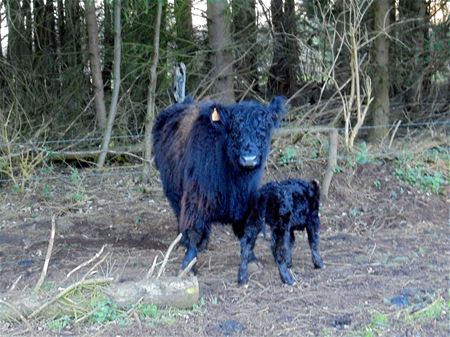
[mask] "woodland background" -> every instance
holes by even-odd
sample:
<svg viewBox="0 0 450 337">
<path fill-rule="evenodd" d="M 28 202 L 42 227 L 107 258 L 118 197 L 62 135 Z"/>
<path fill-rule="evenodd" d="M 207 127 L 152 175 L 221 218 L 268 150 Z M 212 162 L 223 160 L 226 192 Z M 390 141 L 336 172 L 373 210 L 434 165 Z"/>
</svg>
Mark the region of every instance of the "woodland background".
<svg viewBox="0 0 450 337">
<path fill-rule="evenodd" d="M 187 65 L 187 92 L 199 100 L 207 97 L 227 102 L 251 98 L 267 102 L 274 94 L 289 97 L 291 126 L 319 126 L 344 127 L 346 147 L 351 149 L 361 127 L 374 126 L 364 136 L 370 141 L 383 140 L 393 124 L 399 123 L 448 121 L 449 105 L 449 6 L 447 1 L 413 0 L 303 0 L 229 0 L 200 1 L 186 0 L 161 1 L 125 0 L 120 1 L 30 0 L 2 0 L 0 4 L 0 155 L 0 174 L 8 177 L 27 176 L 27 172 L 17 172 L 24 159 L 31 168 L 61 149 L 67 150 L 65 141 L 70 140 L 70 149 L 84 150 L 101 167 L 109 150 L 125 145 L 128 151 L 142 156 L 148 165 L 150 158 L 149 130 L 157 112 L 171 103 L 172 67 L 178 61 Z M 66 154 L 64 158 L 79 157 L 76 153 Z M 114 47 L 115 33 L 117 37 L 116 53 Z M 138 148 L 130 148 L 131 143 L 138 144 Z M 86 153 L 79 153 L 81 159 L 86 158 Z M 103 140 L 102 152 L 97 150 Z"/>
</svg>

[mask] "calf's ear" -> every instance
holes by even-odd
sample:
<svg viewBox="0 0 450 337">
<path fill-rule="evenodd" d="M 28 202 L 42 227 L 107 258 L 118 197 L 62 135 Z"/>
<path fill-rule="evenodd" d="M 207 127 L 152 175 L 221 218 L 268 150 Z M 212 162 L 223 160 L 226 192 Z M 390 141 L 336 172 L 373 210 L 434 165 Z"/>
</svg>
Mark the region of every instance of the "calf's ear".
<svg viewBox="0 0 450 337">
<path fill-rule="evenodd" d="M 285 102 L 286 102 L 286 98 L 282 96 L 275 96 L 271 101 L 268 106 L 268 107 L 272 113 L 275 126 L 278 127 L 281 120 L 284 116 L 286 114 L 287 110 Z"/>
</svg>

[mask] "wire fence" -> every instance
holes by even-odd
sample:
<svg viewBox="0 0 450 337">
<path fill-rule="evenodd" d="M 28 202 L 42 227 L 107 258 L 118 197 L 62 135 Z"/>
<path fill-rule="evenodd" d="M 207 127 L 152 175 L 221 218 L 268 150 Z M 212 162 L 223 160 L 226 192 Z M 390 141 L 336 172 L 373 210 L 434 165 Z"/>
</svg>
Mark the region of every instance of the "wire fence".
<svg viewBox="0 0 450 337">
<path fill-rule="evenodd" d="M 84 173 L 82 170 L 74 169 L 70 172 L 64 173 L 59 172 L 47 173 L 41 174 L 38 169 L 36 174 L 29 178 L 16 177 L 15 182 L 18 183 L 25 182 L 36 183 L 62 180 L 69 183 L 73 180 L 74 175 L 80 177 L 75 179 L 104 178 L 116 178 L 120 177 L 134 178 L 138 178 L 142 177 L 142 165 L 126 165 L 108 169 L 106 173 L 104 168 L 101 172 L 91 172 L 96 168 L 87 168 Z M 367 149 L 362 152 L 358 150 L 354 153 L 350 154 L 336 156 L 339 166 L 346 165 L 352 166 L 365 161 L 373 161 L 380 160 L 384 158 L 414 158 L 408 150 L 393 150 L 374 152 L 368 152 Z M 296 154 L 291 157 L 288 153 L 279 153 L 276 160 L 270 159 L 269 163 L 278 168 L 283 167 L 296 166 L 301 166 L 310 163 L 321 163 L 326 166 L 328 159 L 328 153 L 319 153 L 315 156 L 303 156 Z M 13 179 L 0 179 L 0 184 L 10 183 Z M 450 154 L 450 147 L 447 147 L 442 150 Z"/>
<path fill-rule="evenodd" d="M 0 151 L 7 146 L 37 147 L 50 152 L 58 150 L 47 147 L 49 145 L 61 145 L 65 144 L 78 145 L 87 142 L 101 142 L 103 137 L 86 137 L 84 138 L 78 138 L 54 140 L 44 140 L 24 142 L 20 143 L 12 142 L 8 143 L 0 142 Z M 136 168 L 136 166 L 126 165 L 114 169 L 110 168 L 116 172 L 105 172 L 105 169 L 100 172 L 83 172 L 83 178 L 102 177 L 106 178 L 111 177 L 126 176 L 139 177 L 142 173 L 142 167 Z M 376 128 L 430 128 L 441 127 L 448 128 L 450 125 L 450 120 L 444 120 L 442 121 L 424 122 L 398 123 L 374 126 L 362 126 L 359 130 L 368 130 Z M 295 128 L 281 127 L 277 133 L 279 135 L 300 132 L 326 133 L 335 130 L 342 133 L 346 128 L 335 128 L 328 126 L 313 126 L 311 127 L 301 127 Z M 70 179 L 71 173 L 66 174 L 60 172 L 57 174 L 40 174 L 38 170 L 32 177 L 25 178 L 19 176 L 14 179 L 17 184 L 25 181 L 34 182 Z M 296 158 L 292 160 L 288 158 L 282 159 L 281 163 L 276 163 L 277 165 L 302 164 L 309 162 L 327 162 L 327 153 L 322 156 L 306 157 Z M 111 136 L 111 141 L 118 140 L 137 141 L 144 139 L 144 134 L 130 134 L 128 135 Z M 405 155 L 406 151 L 385 151 L 378 153 L 371 153 L 371 157 L 399 157 Z M 355 155 L 338 155 L 336 160 L 345 161 L 351 161 Z M 5 184 L 14 180 L 9 179 L 0 179 L 0 183 Z M 445 151 L 449 151 L 450 147 L 447 146 Z"/>
<path fill-rule="evenodd" d="M 4 142 L 0 141 L 0 149 L 6 146 L 25 146 L 44 147 L 48 145 L 80 144 L 92 142 L 101 142 L 104 138 L 99 136 L 100 137 L 87 137 L 66 139 L 54 140 L 31 140 L 27 142 Z M 279 129 L 278 133 L 282 133 L 285 131 L 294 130 L 300 132 L 328 132 L 333 129 L 339 132 L 345 132 L 345 127 L 335 127 L 324 125 L 326 126 L 295 127 L 287 127 L 285 126 Z M 397 127 L 402 129 L 409 128 L 430 128 L 442 126 L 446 127 L 450 126 L 450 120 L 445 120 L 441 121 L 428 122 L 414 122 L 402 123 Z M 134 134 L 110 136 L 111 141 L 117 140 L 138 141 L 144 139 L 144 134 L 140 133 Z M 383 128 L 384 129 L 395 128 L 398 121 L 392 124 L 378 125 L 371 126 L 369 125 L 360 127 L 360 130 L 367 130 Z"/>
</svg>

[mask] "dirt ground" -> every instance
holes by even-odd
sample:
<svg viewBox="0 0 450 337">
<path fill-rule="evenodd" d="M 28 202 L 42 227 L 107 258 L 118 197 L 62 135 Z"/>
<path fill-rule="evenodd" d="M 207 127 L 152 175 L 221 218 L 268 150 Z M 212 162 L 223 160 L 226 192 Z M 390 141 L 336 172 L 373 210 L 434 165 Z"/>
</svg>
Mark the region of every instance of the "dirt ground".
<svg viewBox="0 0 450 337">
<path fill-rule="evenodd" d="M 400 337 L 449 336 L 449 261 L 449 206 L 447 197 L 420 191 L 395 178 L 391 163 L 381 162 L 355 166 L 335 175 L 330 192 L 330 201 L 322 205 L 321 251 L 326 267 L 322 270 L 314 270 L 304 232 L 298 234 L 292 267 L 299 284 L 293 288 L 282 285 L 269 248 L 270 241 L 259 238 L 255 249 L 261 264 L 253 266 L 248 288 L 238 287 L 236 282 L 239 259 L 239 244 L 229 226 L 214 225 L 209 249 L 199 255 L 200 303 L 191 311 L 162 311 L 158 319 L 133 320 L 124 325 L 117 322 L 68 324 L 60 330 L 52 329 L 46 320 L 30 321 L 36 336 L 368 336 L 396 336 Z M 95 276 L 112 276 L 119 279 L 137 279 L 146 274 L 156 254 L 161 254 L 176 236 L 176 223 L 156 177 L 149 188 L 138 182 L 138 169 L 122 169 L 100 174 L 88 169 L 84 170 L 42 174 L 42 180 L 36 181 L 24 195 L 13 194 L 9 185 L 0 186 L 0 294 L 6 294 L 11 287 L 26 292 L 33 288 L 41 272 L 49 239 L 51 214 L 58 213 L 56 238 L 45 285 L 50 291 L 71 284 L 84 275 L 89 268 L 83 268 L 66 280 L 66 273 L 95 255 L 105 243 L 109 256 L 97 269 Z M 267 179 L 294 177 L 314 178 L 316 172 L 324 172 L 325 161 L 303 166 L 301 174 L 295 170 L 269 168 Z M 0 336 L 30 335 L 22 322 L 0 322 Z M 180 247 L 171 256 L 167 274 L 176 274 L 183 255 Z"/>
</svg>

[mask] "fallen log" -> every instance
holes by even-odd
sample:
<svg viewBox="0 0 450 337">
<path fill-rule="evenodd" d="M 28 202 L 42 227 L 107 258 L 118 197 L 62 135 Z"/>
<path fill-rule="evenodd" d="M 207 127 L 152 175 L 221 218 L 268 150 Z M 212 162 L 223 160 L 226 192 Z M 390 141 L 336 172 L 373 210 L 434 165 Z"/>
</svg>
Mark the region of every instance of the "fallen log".
<svg viewBox="0 0 450 337">
<path fill-rule="evenodd" d="M 151 278 L 138 281 L 114 282 L 110 279 L 89 279 L 73 284 L 51 297 L 36 293 L 27 293 L 16 291 L 0 295 L 4 300 L 0 301 L 0 321 L 7 321 L 39 318 L 48 319 L 55 319 L 67 315 L 72 316 L 76 310 L 78 316 L 86 315 L 92 311 L 90 296 L 85 294 L 86 301 L 76 303 L 76 309 L 71 305 L 75 302 L 70 300 L 71 294 L 83 291 L 90 291 L 98 296 L 98 291 L 119 309 L 127 310 L 135 304 L 151 304 L 161 308 L 172 307 L 182 309 L 192 308 L 199 300 L 199 290 L 198 279 L 194 276 L 184 278 L 172 277 Z"/>
<path fill-rule="evenodd" d="M 188 278 L 170 277 L 165 277 L 148 279 L 137 282 L 124 282 L 113 285 L 105 289 L 105 294 L 115 303 L 120 307 L 126 307 L 133 303 L 137 303 L 140 299 L 140 303 L 153 304 L 160 307 L 192 308 L 193 304 L 197 303 L 199 296 L 199 288 L 196 276 Z"/>
</svg>

